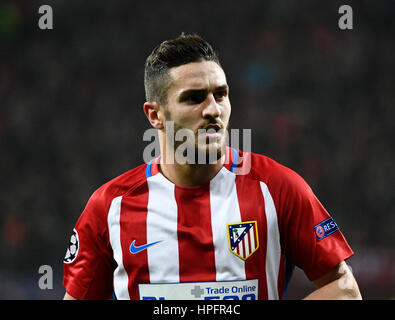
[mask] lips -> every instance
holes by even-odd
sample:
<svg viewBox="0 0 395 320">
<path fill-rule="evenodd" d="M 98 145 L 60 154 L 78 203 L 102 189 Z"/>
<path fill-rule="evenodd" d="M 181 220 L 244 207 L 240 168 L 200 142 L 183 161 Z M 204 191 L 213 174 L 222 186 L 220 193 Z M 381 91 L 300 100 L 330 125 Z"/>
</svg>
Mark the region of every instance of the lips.
<svg viewBox="0 0 395 320">
<path fill-rule="evenodd" d="M 209 124 L 209 125 L 203 128 L 203 129 L 207 130 L 211 129 L 216 131 L 214 132 L 218 132 L 221 128 L 221 126 L 217 124 Z"/>
</svg>

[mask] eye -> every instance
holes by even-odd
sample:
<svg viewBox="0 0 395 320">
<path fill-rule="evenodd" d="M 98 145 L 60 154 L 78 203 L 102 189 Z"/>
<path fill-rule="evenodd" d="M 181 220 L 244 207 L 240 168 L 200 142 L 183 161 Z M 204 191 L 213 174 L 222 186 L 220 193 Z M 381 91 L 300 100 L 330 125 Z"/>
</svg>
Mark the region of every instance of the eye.
<svg viewBox="0 0 395 320">
<path fill-rule="evenodd" d="M 183 97 L 182 101 L 185 102 L 192 104 L 198 104 L 203 102 L 206 98 L 207 93 L 206 92 L 196 91 L 190 93 L 184 97 Z"/>
<path fill-rule="evenodd" d="M 220 101 L 224 99 L 227 95 L 227 90 L 221 90 L 214 93 L 214 95 L 215 99 L 218 101 Z"/>
</svg>

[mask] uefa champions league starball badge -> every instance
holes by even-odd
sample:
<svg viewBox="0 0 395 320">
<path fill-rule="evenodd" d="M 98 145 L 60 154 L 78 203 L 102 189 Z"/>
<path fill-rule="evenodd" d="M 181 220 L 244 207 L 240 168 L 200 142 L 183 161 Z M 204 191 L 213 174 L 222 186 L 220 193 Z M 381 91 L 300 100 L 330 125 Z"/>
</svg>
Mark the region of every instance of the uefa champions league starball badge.
<svg viewBox="0 0 395 320">
<path fill-rule="evenodd" d="M 71 236 L 69 244 L 67 249 L 66 254 L 63 261 L 68 264 L 73 262 L 76 258 L 78 254 L 79 246 L 79 240 L 77 231 L 74 228 Z"/>
</svg>

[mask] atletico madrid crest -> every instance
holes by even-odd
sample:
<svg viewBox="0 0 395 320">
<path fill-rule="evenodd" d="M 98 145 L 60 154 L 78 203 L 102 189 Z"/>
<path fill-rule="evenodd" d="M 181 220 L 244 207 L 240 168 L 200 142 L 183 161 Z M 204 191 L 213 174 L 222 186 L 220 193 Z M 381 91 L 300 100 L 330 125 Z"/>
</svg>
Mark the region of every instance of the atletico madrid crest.
<svg viewBox="0 0 395 320">
<path fill-rule="evenodd" d="M 229 243 L 229 247 L 230 251 L 240 258 L 244 260 L 248 259 L 259 247 L 258 233 L 257 226 L 257 221 L 249 221 L 247 222 L 243 222 L 237 223 L 227 224 L 227 228 Z"/>
</svg>

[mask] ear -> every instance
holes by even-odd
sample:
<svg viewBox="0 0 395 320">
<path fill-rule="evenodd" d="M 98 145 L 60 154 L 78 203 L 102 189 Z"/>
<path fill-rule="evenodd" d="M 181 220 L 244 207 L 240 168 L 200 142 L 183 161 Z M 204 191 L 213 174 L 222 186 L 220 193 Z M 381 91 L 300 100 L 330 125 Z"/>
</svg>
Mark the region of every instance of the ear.
<svg viewBox="0 0 395 320">
<path fill-rule="evenodd" d="M 144 112 L 152 126 L 157 129 L 163 129 L 164 127 L 164 120 L 162 112 L 160 112 L 160 108 L 158 104 L 155 102 L 145 102 L 143 108 Z"/>
</svg>

